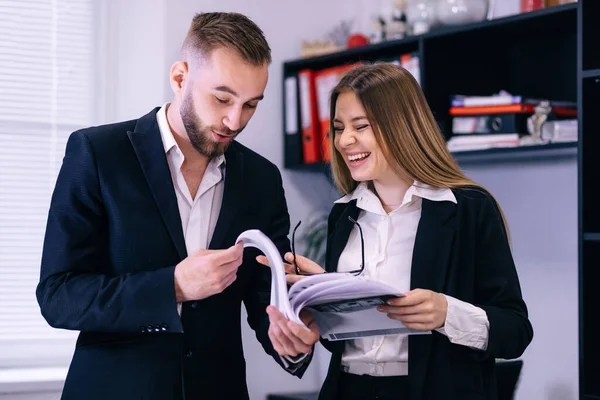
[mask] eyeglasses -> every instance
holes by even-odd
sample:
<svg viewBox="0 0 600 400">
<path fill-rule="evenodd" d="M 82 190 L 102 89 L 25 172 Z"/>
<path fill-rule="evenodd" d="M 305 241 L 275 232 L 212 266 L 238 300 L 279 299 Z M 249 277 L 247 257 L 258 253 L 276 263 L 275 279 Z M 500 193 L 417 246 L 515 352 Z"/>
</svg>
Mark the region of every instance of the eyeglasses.
<svg viewBox="0 0 600 400">
<path fill-rule="evenodd" d="M 361 244 L 361 261 L 360 268 L 355 270 L 348 271 L 344 271 L 344 273 L 348 273 L 356 275 L 359 275 L 363 272 L 365 264 L 364 253 L 364 241 L 362 229 L 359 223 L 351 217 L 349 215 L 348 219 L 359 228 L 359 232 Z M 296 262 L 295 241 L 295 235 L 296 231 L 302 222 L 300 220 L 295 227 L 292 234 L 291 249 L 292 250 L 294 266 L 296 275 L 301 275 L 305 276 L 314 275 L 314 273 L 305 273 L 301 272 Z"/>
</svg>

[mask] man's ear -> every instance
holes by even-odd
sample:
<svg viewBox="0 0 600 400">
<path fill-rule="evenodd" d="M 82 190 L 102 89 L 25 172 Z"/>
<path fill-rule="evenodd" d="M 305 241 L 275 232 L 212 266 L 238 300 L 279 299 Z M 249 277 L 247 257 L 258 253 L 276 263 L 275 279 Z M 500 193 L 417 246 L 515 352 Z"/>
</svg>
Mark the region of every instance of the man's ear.
<svg viewBox="0 0 600 400">
<path fill-rule="evenodd" d="M 183 61 L 177 61 L 171 66 L 170 75 L 170 84 L 174 94 L 179 94 L 183 92 L 184 87 L 187 82 L 188 78 L 188 66 L 187 62 Z"/>
</svg>

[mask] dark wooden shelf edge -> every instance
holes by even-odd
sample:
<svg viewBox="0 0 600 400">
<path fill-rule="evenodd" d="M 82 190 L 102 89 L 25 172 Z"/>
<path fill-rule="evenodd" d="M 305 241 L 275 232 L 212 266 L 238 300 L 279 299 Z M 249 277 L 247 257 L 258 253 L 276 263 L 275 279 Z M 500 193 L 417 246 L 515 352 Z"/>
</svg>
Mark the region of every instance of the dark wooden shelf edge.
<svg viewBox="0 0 600 400">
<path fill-rule="evenodd" d="M 317 64 L 321 64 L 340 59 L 353 59 L 373 53 L 385 52 L 385 50 L 412 46 L 418 46 L 419 36 L 412 36 L 404 39 L 392 40 L 379 43 L 362 46 L 348 49 L 337 52 L 311 57 L 300 58 L 286 61 L 283 64 L 285 70 L 289 69 L 296 70 L 307 65 Z"/>
<path fill-rule="evenodd" d="M 587 241 L 596 241 L 600 242 L 600 233 L 584 233 L 584 240 Z"/>
<path fill-rule="evenodd" d="M 465 162 L 482 162 L 498 160 L 504 160 L 508 161 L 523 158 L 532 159 L 554 157 L 569 157 L 577 155 L 577 142 L 570 142 L 566 143 L 558 143 L 542 145 L 513 147 L 507 148 L 497 148 L 491 149 L 460 152 L 453 153 L 454 158 L 460 163 Z M 292 166 L 286 166 L 285 169 L 290 170 L 311 172 L 330 173 L 330 166 L 326 163 L 317 163 L 313 164 L 300 164 Z"/>
<path fill-rule="evenodd" d="M 582 76 L 584 79 L 589 78 L 600 78 L 600 69 L 593 69 L 589 70 L 585 70 L 582 72 Z"/>
<path fill-rule="evenodd" d="M 578 142 L 568 142 L 566 143 L 554 143 L 543 145 L 532 145 L 515 147 L 499 148 L 480 150 L 457 152 L 453 153 L 454 158 L 460 163 L 474 162 L 481 163 L 489 161 L 506 161 L 522 159 L 527 159 L 534 160 L 538 158 L 565 157 L 577 156 Z"/>
</svg>

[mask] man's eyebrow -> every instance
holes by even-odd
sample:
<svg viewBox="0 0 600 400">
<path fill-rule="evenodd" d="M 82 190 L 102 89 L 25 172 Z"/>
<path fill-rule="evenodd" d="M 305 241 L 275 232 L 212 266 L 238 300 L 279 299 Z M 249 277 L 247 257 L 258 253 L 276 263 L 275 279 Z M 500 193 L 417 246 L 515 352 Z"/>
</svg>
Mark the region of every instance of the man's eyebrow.
<svg viewBox="0 0 600 400">
<path fill-rule="evenodd" d="M 221 85 L 214 88 L 215 90 L 225 92 L 230 94 L 234 96 L 235 97 L 239 97 L 238 93 L 236 92 L 232 89 L 227 86 L 223 85 Z M 264 97 L 264 93 L 260 95 L 255 97 L 247 101 L 252 101 L 256 100 L 261 101 Z"/>
</svg>

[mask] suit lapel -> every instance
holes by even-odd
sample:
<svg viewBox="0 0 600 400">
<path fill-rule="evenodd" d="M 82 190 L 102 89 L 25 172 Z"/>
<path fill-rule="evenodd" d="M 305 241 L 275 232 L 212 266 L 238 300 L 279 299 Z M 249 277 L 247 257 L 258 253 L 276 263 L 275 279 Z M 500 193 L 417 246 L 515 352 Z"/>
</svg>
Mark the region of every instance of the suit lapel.
<svg viewBox="0 0 600 400">
<path fill-rule="evenodd" d="M 416 235 L 411 272 L 411 289 L 420 288 L 443 292 L 456 229 L 455 204 L 447 201 L 433 201 L 422 199 L 422 211 Z M 409 337 L 409 369 L 411 378 L 410 389 L 412 400 L 423 398 L 423 387 L 430 355 L 432 335 L 415 335 Z M 326 271 L 331 272 L 336 272 L 339 258 L 347 242 L 353 226 L 352 222 L 348 220 L 348 216 L 357 219 L 360 210 L 356 205 L 356 200 L 345 205 L 328 238 Z M 343 346 L 335 346 L 337 352 L 343 352 Z"/>
<path fill-rule="evenodd" d="M 326 271 L 329 272 L 336 272 L 337 270 L 338 262 L 342 252 L 346 245 L 354 225 L 348 218 L 349 217 L 357 220 L 360 209 L 356 206 L 357 200 L 353 200 L 346 204 L 343 209 L 333 228 L 333 231 L 328 236 L 327 248 Z"/>
<path fill-rule="evenodd" d="M 163 220 L 176 248 L 180 258 L 184 259 L 187 255 L 180 214 L 170 171 L 156 118 L 157 108 L 138 120 L 133 132 L 127 132 L 145 177 Z"/>
<path fill-rule="evenodd" d="M 422 199 L 422 214 L 419 223 L 414 247 L 411 274 L 411 289 L 421 288 L 443 293 L 456 229 L 455 225 L 456 221 L 455 214 L 456 204 L 446 201 L 433 201 Z M 411 399 L 421 399 L 423 395 L 424 383 L 431 350 L 432 335 L 415 335 L 409 337 L 409 372 L 411 377 L 410 384 Z"/>
<path fill-rule="evenodd" d="M 243 154 L 238 150 L 235 141 L 225 153 L 226 167 L 223 199 L 216 226 L 209 247 L 211 249 L 216 249 L 223 248 L 224 241 L 227 233 L 234 221 L 240 205 L 243 200 L 243 192 L 242 188 L 243 182 Z"/>
</svg>

